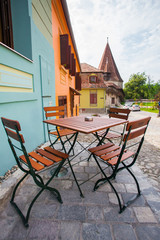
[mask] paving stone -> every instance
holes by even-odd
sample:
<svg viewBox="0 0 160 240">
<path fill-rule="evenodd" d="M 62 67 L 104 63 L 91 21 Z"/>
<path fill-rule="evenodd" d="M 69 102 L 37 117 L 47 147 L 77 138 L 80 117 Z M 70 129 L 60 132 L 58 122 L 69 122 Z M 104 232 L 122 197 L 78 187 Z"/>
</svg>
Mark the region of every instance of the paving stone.
<svg viewBox="0 0 160 240">
<path fill-rule="evenodd" d="M 137 193 L 137 189 L 136 184 L 125 184 L 125 186 L 127 190 L 127 192 L 132 193 Z"/>
<path fill-rule="evenodd" d="M 59 239 L 68 240 L 80 240 L 80 238 L 81 224 L 78 222 L 62 222 L 61 225 L 60 233 L 59 235 Z"/>
<path fill-rule="evenodd" d="M 127 192 L 126 191 L 125 187 L 126 185 L 127 184 L 118 183 L 114 182 L 112 183 L 113 185 L 119 193 Z"/>
<path fill-rule="evenodd" d="M 19 217 L 18 222 L 17 220 L 15 225 L 14 223 L 14 226 L 12 230 L 8 235 L 6 239 L 9 240 L 26 240 L 28 235 L 30 231 L 30 227 L 26 228 L 23 224 L 20 218 Z M 29 218 L 29 224 L 32 224 L 30 220 Z"/>
<path fill-rule="evenodd" d="M 85 193 L 84 191 L 85 198 L 83 200 L 84 203 L 87 204 L 92 204 L 96 205 L 94 204 L 103 205 L 108 205 L 109 203 L 109 202 L 108 198 L 107 193 L 103 192 L 99 192 L 95 191 L 97 192 L 89 192 Z"/>
<path fill-rule="evenodd" d="M 119 212 L 119 207 L 113 207 L 115 208 L 108 207 L 104 207 L 104 218 L 106 222 L 118 222 L 131 223 L 135 223 L 136 221 L 136 219 L 131 208 L 126 208 L 120 215 Z"/>
<path fill-rule="evenodd" d="M 137 234 L 138 240 L 159 240 L 160 238 L 160 226 L 144 225 L 145 224 L 136 226 L 135 230 Z"/>
<path fill-rule="evenodd" d="M 115 239 L 116 240 L 135 240 L 137 239 L 133 229 L 132 225 L 124 224 L 114 224 L 113 227 L 113 232 Z"/>
<path fill-rule="evenodd" d="M 59 232 L 60 226 L 61 225 L 57 222 L 48 220 L 41 220 L 40 219 L 36 220 L 30 221 L 30 231 L 28 237 L 28 239 L 35 239 L 42 240 L 53 239 L 58 239 Z"/>
<path fill-rule="evenodd" d="M 52 204 L 51 203 L 51 202 L 46 204 L 45 203 L 41 204 L 43 203 L 40 204 L 40 203 L 35 204 L 37 203 L 34 204 L 31 214 L 32 212 L 31 217 L 34 218 L 38 218 L 49 219 L 54 218 L 55 214 L 56 215 L 58 207 L 56 206 L 58 205 Z"/>
<path fill-rule="evenodd" d="M 144 195 L 140 195 L 136 200 L 132 202 L 130 206 L 138 206 L 136 207 L 142 206 L 146 206 L 146 201 L 144 197 L 142 196 Z M 121 196 L 122 194 L 122 198 L 125 203 L 127 202 L 135 196 L 135 193 L 122 193 Z"/>
<path fill-rule="evenodd" d="M 64 204 L 69 203 L 74 203 L 74 204 L 78 203 L 78 204 L 82 202 L 82 197 L 80 195 L 79 191 L 67 190 L 65 190 L 61 192 L 61 196 Z"/>
<path fill-rule="evenodd" d="M 133 207 L 134 211 L 139 222 L 144 223 L 155 223 L 157 222 L 156 218 L 155 218 L 153 213 L 149 207 Z"/>
<path fill-rule="evenodd" d="M 11 217 L 4 218 L 3 219 L 1 215 L 0 218 L 1 216 L 0 227 L 0 240 L 8 240 L 8 238 L 9 234 L 13 231 L 15 223 L 16 223 L 17 218 L 15 219 Z"/>
<path fill-rule="evenodd" d="M 111 232 L 110 229 L 109 225 L 105 224 L 98 224 L 84 223 L 82 227 L 82 238 L 85 240 L 112 240 Z"/>
<path fill-rule="evenodd" d="M 94 166 L 88 166 L 90 167 L 85 167 L 85 172 L 90 173 L 98 173 L 99 172 L 98 167 Z"/>
<path fill-rule="evenodd" d="M 102 207 L 96 206 L 90 206 L 88 207 L 87 208 L 87 216 L 88 220 L 95 220 L 93 221 L 99 220 L 103 220 L 104 216 L 103 218 L 103 214 Z"/>
<path fill-rule="evenodd" d="M 65 205 L 61 205 L 58 211 L 58 216 L 56 217 L 60 220 L 69 220 L 74 221 L 72 220 L 84 221 L 86 216 L 86 208 L 85 206 L 71 205 L 72 206 Z"/>
<path fill-rule="evenodd" d="M 117 197 L 115 193 L 109 193 L 108 195 L 109 197 L 109 201 L 113 204 L 117 204 L 115 205 L 119 204 L 118 201 Z M 121 202 L 123 203 L 122 198 L 120 194 L 118 194 L 119 197 Z"/>
</svg>

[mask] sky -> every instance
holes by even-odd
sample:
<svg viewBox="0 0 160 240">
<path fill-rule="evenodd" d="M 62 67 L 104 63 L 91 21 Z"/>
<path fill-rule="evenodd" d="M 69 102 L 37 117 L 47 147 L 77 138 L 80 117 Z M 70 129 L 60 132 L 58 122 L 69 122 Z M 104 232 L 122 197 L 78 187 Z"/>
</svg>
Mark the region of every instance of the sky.
<svg viewBox="0 0 160 240">
<path fill-rule="evenodd" d="M 160 78 L 160 0 L 67 0 L 71 23 L 79 56 L 81 63 L 86 63 L 98 68 L 99 64 L 107 42 L 107 37 L 115 61 L 120 74 L 124 82 L 127 82 L 132 74 L 145 72 L 146 74 L 152 81 L 157 82 Z"/>
</svg>

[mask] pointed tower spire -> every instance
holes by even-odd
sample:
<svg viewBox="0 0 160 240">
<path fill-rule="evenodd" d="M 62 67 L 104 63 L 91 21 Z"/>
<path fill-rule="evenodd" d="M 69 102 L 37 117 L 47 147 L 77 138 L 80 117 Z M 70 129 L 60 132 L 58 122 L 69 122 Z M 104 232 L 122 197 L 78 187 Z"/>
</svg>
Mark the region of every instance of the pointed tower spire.
<svg viewBox="0 0 160 240">
<path fill-rule="evenodd" d="M 106 46 L 103 54 L 98 68 L 103 71 L 109 74 L 110 74 L 110 78 L 113 80 L 118 81 L 122 81 L 120 82 L 124 81 L 122 80 L 116 65 L 113 57 L 112 54 L 108 41 L 108 36 L 107 38 L 107 44 Z"/>
</svg>

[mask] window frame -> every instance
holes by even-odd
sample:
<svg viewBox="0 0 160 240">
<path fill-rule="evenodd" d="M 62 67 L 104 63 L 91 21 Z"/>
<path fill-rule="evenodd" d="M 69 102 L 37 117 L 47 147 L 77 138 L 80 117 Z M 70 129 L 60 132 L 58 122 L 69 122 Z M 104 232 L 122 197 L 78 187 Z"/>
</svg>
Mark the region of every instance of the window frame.
<svg viewBox="0 0 160 240">
<path fill-rule="evenodd" d="M 90 91 L 90 105 L 93 106 L 93 105 L 97 106 L 97 91 Z"/>
<path fill-rule="evenodd" d="M 90 75 L 89 78 L 89 82 L 92 83 L 97 83 L 97 75 Z M 93 78 L 94 76 L 95 80 L 96 81 L 91 80 L 91 78 Z"/>
</svg>

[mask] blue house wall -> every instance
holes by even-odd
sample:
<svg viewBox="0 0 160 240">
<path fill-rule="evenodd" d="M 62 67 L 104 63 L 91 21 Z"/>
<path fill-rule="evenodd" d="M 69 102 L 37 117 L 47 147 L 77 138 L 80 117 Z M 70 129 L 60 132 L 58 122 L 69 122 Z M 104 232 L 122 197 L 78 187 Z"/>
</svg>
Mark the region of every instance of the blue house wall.
<svg viewBox="0 0 160 240">
<path fill-rule="evenodd" d="M 27 0 L 16 1 L 18 0 L 11 0 L 13 32 L 14 46 L 14 50 L 11 49 L 0 43 L 0 76 L 5 72 L 2 68 L 7 67 L 12 70 L 17 70 L 23 73 L 31 75 L 33 84 L 32 88 L 32 92 L 26 91 L 20 91 L 24 88 L 20 87 L 19 80 L 14 78 L 12 80 L 12 74 L 8 75 L 9 83 L 4 84 L 0 79 L 0 116 L 17 120 L 20 122 L 26 143 L 25 144 L 27 150 L 31 151 L 47 140 L 45 131 L 45 127 L 43 123 L 44 118 L 43 107 L 44 105 L 55 104 L 55 81 L 54 58 L 54 49 L 37 27 L 32 18 L 32 6 L 31 0 L 25 1 Z M 6 171 L 16 164 L 8 144 L 6 135 L 1 122 L 0 123 L 0 156 L 1 162 L 0 171 L 0 175 L 4 175 Z M 6 87 L 7 90 L 1 89 L 2 87 Z M 21 8 L 17 3 L 21 2 Z M 21 21 L 18 27 L 18 19 Z M 19 90 L 14 91 L 14 88 Z M 22 13 L 20 9 L 23 9 Z"/>
</svg>

